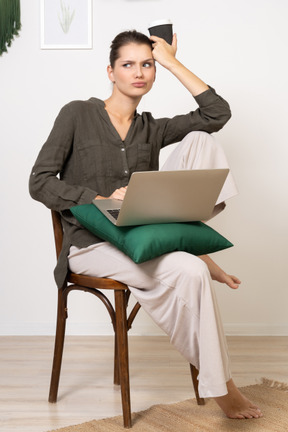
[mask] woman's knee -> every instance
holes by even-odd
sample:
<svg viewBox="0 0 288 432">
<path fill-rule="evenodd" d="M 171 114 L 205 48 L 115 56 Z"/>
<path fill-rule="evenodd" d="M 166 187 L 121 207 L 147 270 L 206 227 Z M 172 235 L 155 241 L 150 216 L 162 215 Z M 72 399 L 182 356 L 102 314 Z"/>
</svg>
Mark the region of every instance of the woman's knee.
<svg viewBox="0 0 288 432">
<path fill-rule="evenodd" d="M 214 146 L 216 142 L 214 136 L 206 132 L 202 131 L 192 131 L 185 136 L 182 141 L 184 143 L 187 145 L 205 145 Z"/>
<path fill-rule="evenodd" d="M 187 169 L 194 169 L 209 168 L 214 159 L 214 154 L 218 151 L 218 147 L 214 137 L 205 132 L 199 131 L 194 131 L 187 134 L 180 143 L 178 143 L 176 147 L 168 157 L 162 167 L 162 170 Z"/>
<path fill-rule="evenodd" d="M 195 137 L 205 139 L 209 139 L 211 136 L 212 135 L 204 131 L 192 131 L 188 133 L 183 139 L 184 141 L 187 137 L 187 139 L 194 139 Z"/>
</svg>

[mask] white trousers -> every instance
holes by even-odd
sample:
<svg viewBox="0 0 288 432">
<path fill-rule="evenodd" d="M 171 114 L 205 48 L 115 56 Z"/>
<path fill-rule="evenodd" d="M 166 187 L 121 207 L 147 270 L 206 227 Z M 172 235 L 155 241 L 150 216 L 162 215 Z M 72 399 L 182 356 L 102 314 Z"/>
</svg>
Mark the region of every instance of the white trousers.
<svg viewBox="0 0 288 432">
<path fill-rule="evenodd" d="M 209 271 L 206 265 L 200 258 L 185 252 L 177 252 L 169 253 L 140 264 L 136 264 L 128 257 L 108 242 L 103 242 L 81 249 L 72 246 L 70 249 L 69 264 L 71 271 L 92 276 L 113 278 L 128 285 L 133 295 L 143 308 L 169 337 L 171 342 L 184 357 L 199 370 L 199 391 L 200 397 L 215 397 L 227 394 L 226 382 L 231 378 L 227 347 L 213 286 Z M 227 161 L 222 149 L 215 141 L 213 137 L 203 132 L 192 132 L 178 145 L 162 168 L 166 170 L 179 169 L 224 168 L 228 167 Z M 219 204 L 237 193 L 233 177 L 229 175 L 222 190 Z"/>
</svg>

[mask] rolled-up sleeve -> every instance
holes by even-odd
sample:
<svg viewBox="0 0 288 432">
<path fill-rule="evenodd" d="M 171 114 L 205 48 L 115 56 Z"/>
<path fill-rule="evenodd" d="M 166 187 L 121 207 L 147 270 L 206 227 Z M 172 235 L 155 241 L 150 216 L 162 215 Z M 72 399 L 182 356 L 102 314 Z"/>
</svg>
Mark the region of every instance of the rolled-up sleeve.
<svg viewBox="0 0 288 432">
<path fill-rule="evenodd" d="M 47 140 L 40 151 L 37 159 L 32 169 L 29 180 L 29 191 L 33 199 L 41 202 L 49 208 L 59 211 L 65 210 L 75 205 L 90 203 L 97 194 L 97 192 L 87 187 L 76 184 L 71 184 L 61 178 L 61 173 L 73 149 L 73 144 L 75 124 L 73 113 L 68 104 L 63 107 L 55 121 L 53 128 Z"/>
</svg>

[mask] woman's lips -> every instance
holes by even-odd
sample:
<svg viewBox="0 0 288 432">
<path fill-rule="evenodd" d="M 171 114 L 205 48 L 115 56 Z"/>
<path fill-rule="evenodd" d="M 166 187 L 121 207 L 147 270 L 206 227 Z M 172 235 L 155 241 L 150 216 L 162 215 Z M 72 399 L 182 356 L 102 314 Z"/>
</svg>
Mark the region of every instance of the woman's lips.
<svg viewBox="0 0 288 432">
<path fill-rule="evenodd" d="M 144 82 L 136 82 L 132 83 L 133 86 L 139 88 L 141 88 L 145 86 L 147 84 Z"/>
</svg>

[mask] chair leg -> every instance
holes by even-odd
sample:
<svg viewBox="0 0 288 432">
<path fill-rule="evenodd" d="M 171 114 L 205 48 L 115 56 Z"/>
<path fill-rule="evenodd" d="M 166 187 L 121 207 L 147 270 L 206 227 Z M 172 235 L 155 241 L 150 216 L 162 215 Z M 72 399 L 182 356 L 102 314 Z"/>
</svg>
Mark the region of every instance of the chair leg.
<svg viewBox="0 0 288 432">
<path fill-rule="evenodd" d="M 119 360 L 117 342 L 117 328 L 115 332 L 114 343 L 114 384 L 116 385 L 120 385 L 119 367 Z"/>
<path fill-rule="evenodd" d="M 66 303 L 63 298 L 63 290 L 59 288 L 58 295 L 58 300 L 57 321 L 55 341 L 54 350 L 54 354 L 50 385 L 49 402 L 54 403 L 57 401 L 57 398 L 59 383 L 61 368 L 63 351 L 65 334 L 66 324 L 66 313 L 65 309 L 66 307 Z"/>
<path fill-rule="evenodd" d="M 197 402 L 198 405 L 203 405 L 205 404 L 205 400 L 204 398 L 200 398 L 198 390 L 198 376 L 199 372 L 196 368 L 196 367 L 191 364 L 190 363 L 190 368 L 193 385 Z"/>
<path fill-rule="evenodd" d="M 128 332 L 127 325 L 126 302 L 125 291 L 120 291 L 115 290 L 115 303 L 116 325 L 117 348 L 119 365 L 119 371 L 121 388 L 122 404 L 124 427 L 127 428 L 131 428 L 132 424 L 131 419 L 130 386 L 129 381 L 129 368 L 128 345 Z"/>
</svg>

